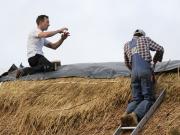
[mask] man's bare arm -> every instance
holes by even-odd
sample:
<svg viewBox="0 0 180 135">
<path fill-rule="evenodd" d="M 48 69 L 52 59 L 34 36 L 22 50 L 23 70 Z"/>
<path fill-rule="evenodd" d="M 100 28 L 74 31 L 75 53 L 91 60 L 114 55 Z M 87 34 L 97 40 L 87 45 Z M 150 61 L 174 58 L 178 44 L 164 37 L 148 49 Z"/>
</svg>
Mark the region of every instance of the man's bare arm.
<svg viewBox="0 0 180 135">
<path fill-rule="evenodd" d="M 40 32 L 38 35 L 39 38 L 46 38 L 51 37 L 59 33 L 61 34 L 62 33 L 64 32 L 62 31 L 69 30 L 65 27 L 58 30 L 54 31 L 43 32 Z"/>
<path fill-rule="evenodd" d="M 66 32 L 61 35 L 61 39 L 54 43 L 50 43 L 45 46 L 52 49 L 55 49 L 56 50 L 64 41 L 69 35 L 70 37 L 70 33 L 68 32 Z"/>
</svg>

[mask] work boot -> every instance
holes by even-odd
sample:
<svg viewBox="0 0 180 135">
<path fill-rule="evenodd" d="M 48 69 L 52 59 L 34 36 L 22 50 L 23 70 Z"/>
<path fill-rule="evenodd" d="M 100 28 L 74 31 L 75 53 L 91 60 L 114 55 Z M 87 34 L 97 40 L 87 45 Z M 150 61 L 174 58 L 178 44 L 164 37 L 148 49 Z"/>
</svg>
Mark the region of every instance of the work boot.
<svg viewBox="0 0 180 135">
<path fill-rule="evenodd" d="M 137 126 L 138 122 L 138 120 L 137 115 L 133 112 L 129 114 L 128 114 L 127 118 L 127 122 L 128 126 Z"/>
<path fill-rule="evenodd" d="M 127 112 L 124 112 L 122 116 L 121 117 L 121 126 L 124 126 L 122 127 L 127 126 L 128 126 L 126 122 L 126 119 L 128 118 L 126 118 L 128 114 Z"/>
<path fill-rule="evenodd" d="M 124 117 L 121 118 L 121 124 L 123 125 L 120 125 L 124 127 L 125 126 L 129 126 L 127 127 L 132 126 L 137 126 L 138 122 L 138 120 L 137 115 L 133 112 L 129 114 Z"/>
<path fill-rule="evenodd" d="M 16 78 L 18 78 L 22 77 L 24 73 L 22 69 L 17 69 L 16 74 Z"/>
</svg>

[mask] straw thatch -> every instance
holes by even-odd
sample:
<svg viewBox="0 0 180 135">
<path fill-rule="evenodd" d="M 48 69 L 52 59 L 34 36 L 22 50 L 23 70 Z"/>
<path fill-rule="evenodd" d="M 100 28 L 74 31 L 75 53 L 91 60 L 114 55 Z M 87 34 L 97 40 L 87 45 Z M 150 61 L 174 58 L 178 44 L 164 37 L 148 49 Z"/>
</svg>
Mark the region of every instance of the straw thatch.
<svg viewBox="0 0 180 135">
<path fill-rule="evenodd" d="M 101 135 L 108 135 L 112 134 L 118 125 L 120 117 L 127 105 L 127 102 L 130 98 L 130 78 L 121 77 L 114 79 L 96 79 L 74 78 L 62 78 L 50 80 L 36 81 L 20 81 L 6 82 L 0 85 L 0 134 L 5 135 L 94 135 L 92 134 Z M 171 116 L 170 120 L 172 121 L 170 127 L 167 123 L 168 129 L 163 132 L 169 133 L 172 128 L 180 128 L 178 121 L 180 117 L 180 114 L 175 112 L 179 112 L 180 106 L 176 106 L 180 101 L 180 79 L 178 79 L 177 74 L 165 74 L 157 77 L 157 94 L 162 89 L 166 89 L 167 92 L 165 101 L 157 112 L 158 113 L 163 115 L 162 110 L 166 110 L 167 106 L 176 108 L 174 111 L 175 115 Z M 149 133 L 153 134 L 152 128 L 156 129 L 154 123 L 157 119 L 156 117 L 148 124 L 143 132 Z M 166 123 L 162 119 L 162 123 Z M 147 126 L 152 124 L 152 126 Z M 154 133 L 156 133 L 157 129 Z"/>
</svg>

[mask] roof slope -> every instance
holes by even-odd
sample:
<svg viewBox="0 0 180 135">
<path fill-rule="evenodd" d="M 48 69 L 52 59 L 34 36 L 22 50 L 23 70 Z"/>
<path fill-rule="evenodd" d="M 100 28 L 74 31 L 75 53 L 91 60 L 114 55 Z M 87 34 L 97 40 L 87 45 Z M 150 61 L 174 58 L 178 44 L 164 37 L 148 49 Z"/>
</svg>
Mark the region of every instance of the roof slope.
<svg viewBox="0 0 180 135">
<path fill-rule="evenodd" d="M 94 135 L 92 134 L 101 135 L 112 135 L 119 124 L 121 115 L 126 108 L 128 99 L 130 98 L 130 78 L 126 77 L 120 77 L 113 79 L 96 79 L 74 78 L 64 78 L 39 81 L 20 81 L 4 82 L 0 87 L 0 134 L 5 135 L 11 134 L 14 135 L 20 134 L 45 135 Z M 174 132 L 174 128 L 179 130 L 180 126 L 180 108 L 179 104 L 180 100 L 180 80 L 177 76 L 177 74 L 164 74 L 157 77 L 157 93 L 162 89 L 166 89 L 167 93 L 164 101 L 152 118 L 147 124 L 142 132 L 142 134 L 150 135 L 167 134 Z"/>
</svg>

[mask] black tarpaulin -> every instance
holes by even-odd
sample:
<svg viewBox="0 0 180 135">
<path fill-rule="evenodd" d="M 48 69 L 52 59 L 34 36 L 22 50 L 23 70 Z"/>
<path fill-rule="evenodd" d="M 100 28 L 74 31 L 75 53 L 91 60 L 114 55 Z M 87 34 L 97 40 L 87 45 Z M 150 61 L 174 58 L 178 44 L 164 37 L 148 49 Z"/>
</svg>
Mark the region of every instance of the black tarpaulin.
<svg viewBox="0 0 180 135">
<path fill-rule="evenodd" d="M 57 78 L 64 77 L 76 77 L 95 78 L 113 78 L 121 76 L 129 76 L 130 74 L 130 72 L 126 67 L 123 62 L 109 62 L 105 63 L 90 63 L 76 64 L 64 65 L 60 67 L 57 71 L 43 73 L 39 73 L 31 75 L 24 76 L 18 79 L 21 80 L 41 80 Z M 168 61 L 160 63 L 157 64 L 155 68 L 155 73 L 171 72 L 176 71 L 180 66 L 180 60 L 176 60 L 172 61 Z M 17 80 L 16 79 L 15 76 L 15 69 L 17 69 L 17 68 L 14 64 L 7 72 L 0 76 L 0 82 Z"/>
</svg>

